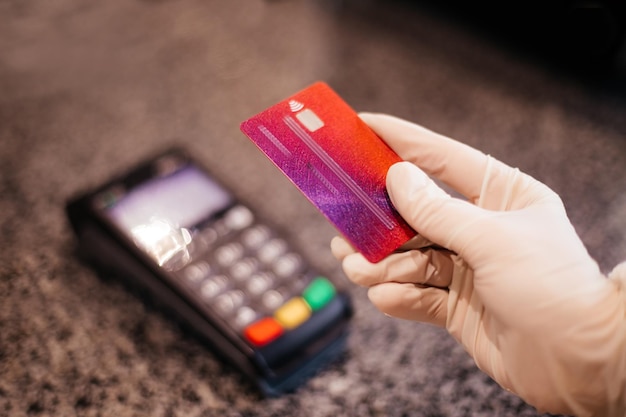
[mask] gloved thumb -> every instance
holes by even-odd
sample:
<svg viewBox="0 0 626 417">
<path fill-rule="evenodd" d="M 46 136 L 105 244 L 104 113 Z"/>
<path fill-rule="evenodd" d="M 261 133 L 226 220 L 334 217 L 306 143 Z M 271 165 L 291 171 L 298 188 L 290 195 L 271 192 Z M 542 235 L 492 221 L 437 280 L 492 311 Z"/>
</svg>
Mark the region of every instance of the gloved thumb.
<svg viewBox="0 0 626 417">
<path fill-rule="evenodd" d="M 401 216 L 421 235 L 432 242 L 451 250 L 461 255 L 476 237 L 470 230 L 479 221 L 489 216 L 489 212 L 463 200 L 451 197 L 433 181 L 420 168 L 407 161 L 394 164 L 388 171 L 386 181 L 388 193 L 393 204 Z"/>
</svg>

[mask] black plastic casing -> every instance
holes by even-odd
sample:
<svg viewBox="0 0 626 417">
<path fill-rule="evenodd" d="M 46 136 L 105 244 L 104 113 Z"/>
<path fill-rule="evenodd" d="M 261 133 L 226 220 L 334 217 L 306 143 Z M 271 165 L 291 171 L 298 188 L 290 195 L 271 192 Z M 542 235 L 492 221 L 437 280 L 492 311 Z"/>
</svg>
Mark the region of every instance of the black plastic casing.
<svg viewBox="0 0 626 417">
<path fill-rule="evenodd" d="M 216 355 L 236 368 L 266 397 L 274 397 L 294 390 L 324 366 L 337 359 L 344 352 L 352 306 L 347 294 L 340 292 L 321 310 L 312 315 L 307 321 L 295 329 L 287 332 L 268 345 L 256 348 L 245 342 L 239 333 L 226 324 L 218 315 L 212 313 L 204 306 L 198 305 L 175 284 L 173 276 L 157 264 L 94 209 L 93 198 L 100 192 L 117 184 L 130 188 L 150 178 L 153 172 L 153 162 L 164 156 L 175 155 L 192 163 L 203 170 L 215 181 L 220 183 L 207 169 L 194 160 L 184 150 L 172 149 L 140 164 L 129 172 L 91 191 L 71 199 L 66 206 L 66 212 L 72 228 L 78 239 L 79 254 L 101 272 L 112 275 L 120 279 L 146 302 L 162 311 L 198 336 L 207 344 Z M 274 229 L 282 238 L 286 237 Z"/>
</svg>

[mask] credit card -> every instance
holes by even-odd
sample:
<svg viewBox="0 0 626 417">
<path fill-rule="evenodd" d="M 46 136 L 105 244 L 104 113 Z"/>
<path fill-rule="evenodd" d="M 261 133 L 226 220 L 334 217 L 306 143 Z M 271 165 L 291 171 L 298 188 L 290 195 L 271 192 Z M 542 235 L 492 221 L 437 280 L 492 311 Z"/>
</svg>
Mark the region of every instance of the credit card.
<svg viewBox="0 0 626 417">
<path fill-rule="evenodd" d="M 360 119 L 354 110 L 325 83 L 318 82 L 243 122 L 240 128 L 257 146 L 326 217 L 356 250 L 360 252 L 371 262 L 378 262 L 415 236 L 416 232 L 405 222 L 392 205 L 386 190 L 385 180 L 388 168 L 402 159 Z"/>
</svg>

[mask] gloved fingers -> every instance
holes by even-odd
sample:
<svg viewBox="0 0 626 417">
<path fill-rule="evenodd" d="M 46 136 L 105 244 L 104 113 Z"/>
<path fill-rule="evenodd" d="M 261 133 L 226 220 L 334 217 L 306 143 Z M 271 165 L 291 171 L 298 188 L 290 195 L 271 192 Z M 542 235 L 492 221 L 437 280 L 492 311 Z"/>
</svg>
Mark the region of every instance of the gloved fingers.
<svg viewBox="0 0 626 417">
<path fill-rule="evenodd" d="M 449 252 L 431 249 L 427 249 L 423 251 L 415 250 L 405 252 L 395 253 L 377 263 L 372 263 L 365 259 L 362 255 L 357 253 L 346 256 L 343 260 L 342 266 L 344 271 L 350 280 L 359 285 L 369 287 L 386 282 L 409 283 L 442 288 L 446 288 L 450 285 L 454 265 Z"/>
<path fill-rule="evenodd" d="M 541 184 L 529 176 L 467 145 L 429 130 L 423 127 L 389 115 L 361 113 L 360 117 L 395 151 L 404 159 L 417 165 L 427 173 L 440 180 L 462 194 L 473 203 L 492 210 L 504 210 L 521 208 L 529 202 L 516 202 L 516 189 L 526 189 L 530 183 Z M 540 194 L 531 196 L 531 202 L 542 197 L 546 187 L 535 190 Z"/>
<path fill-rule="evenodd" d="M 436 133 L 416 124 L 391 116 L 382 114 L 360 113 L 359 115 L 400 157 L 417 165 L 427 173 L 449 185 L 472 201 L 477 200 L 480 194 L 488 158 L 485 154 L 467 145 Z"/>
<path fill-rule="evenodd" d="M 448 294 L 447 290 L 431 287 L 424 287 L 409 283 L 384 283 L 371 287 L 368 291 L 368 296 L 373 304 L 382 312 L 388 315 L 399 318 L 433 324 L 441 327 L 445 327 L 447 318 L 447 312 Z"/>
<path fill-rule="evenodd" d="M 421 169 L 409 162 L 401 162 L 393 165 L 389 170 L 387 176 L 387 188 L 392 202 L 402 217 L 419 233 L 429 240 L 464 257 L 463 251 L 474 243 L 476 236 L 475 232 L 466 233 L 478 222 L 488 219 L 492 213 L 475 206 L 465 201 L 453 198 L 433 182 Z"/>
<path fill-rule="evenodd" d="M 505 164 L 491 157 L 488 157 L 487 167 L 485 171 L 481 190 L 477 199 L 471 201 L 480 207 L 491 210 L 504 211 L 518 210 L 532 205 L 539 201 L 543 201 L 560 202 L 560 198 L 549 187 L 517 169 L 512 168 Z"/>
<path fill-rule="evenodd" d="M 332 239 L 330 244 L 331 252 L 336 259 L 340 261 L 344 259 L 347 256 L 356 252 L 356 251 L 343 237 L 337 236 Z"/>
</svg>

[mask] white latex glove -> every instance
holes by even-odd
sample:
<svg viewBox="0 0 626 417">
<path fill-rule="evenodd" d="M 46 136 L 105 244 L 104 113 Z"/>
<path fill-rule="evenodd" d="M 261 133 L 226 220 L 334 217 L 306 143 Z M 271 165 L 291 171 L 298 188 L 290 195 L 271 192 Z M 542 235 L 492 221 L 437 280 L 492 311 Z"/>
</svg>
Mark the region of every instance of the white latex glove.
<svg viewBox="0 0 626 417">
<path fill-rule="evenodd" d="M 331 248 L 349 278 L 356 283 L 369 288 L 368 296 L 376 307 L 388 315 L 443 326 L 464 346 L 480 368 L 500 384 L 543 412 L 591 416 L 626 416 L 626 262 L 617 267 L 608 279 L 604 276 L 586 250 L 568 219 L 560 198 L 544 184 L 470 147 L 405 121 L 385 115 L 361 114 L 362 119 L 406 161 L 390 167 L 387 178 L 387 187 L 393 204 L 410 225 L 424 237 L 447 250 L 428 248 L 393 254 L 377 264 L 370 263 L 340 238 L 334 238 Z M 468 201 L 450 197 L 425 174 L 432 175 L 464 195 Z"/>
</svg>

